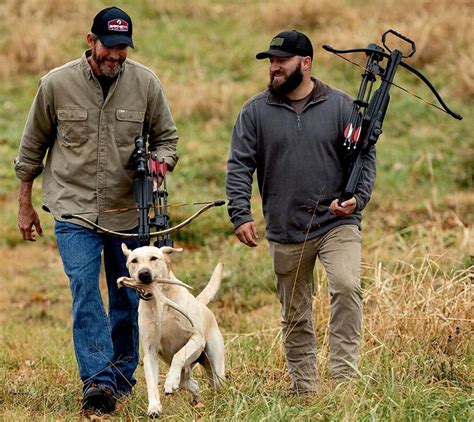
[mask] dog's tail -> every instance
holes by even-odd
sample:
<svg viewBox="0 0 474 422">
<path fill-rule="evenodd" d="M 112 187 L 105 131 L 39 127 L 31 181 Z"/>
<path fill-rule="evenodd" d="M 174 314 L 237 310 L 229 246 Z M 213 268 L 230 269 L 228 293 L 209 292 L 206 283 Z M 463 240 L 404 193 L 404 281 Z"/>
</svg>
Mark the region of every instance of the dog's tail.
<svg viewBox="0 0 474 422">
<path fill-rule="evenodd" d="M 216 294 L 219 288 L 221 282 L 223 270 L 223 263 L 219 263 L 215 268 L 209 282 L 202 292 L 196 297 L 198 301 L 206 305 L 211 301 L 212 301 Z"/>
</svg>

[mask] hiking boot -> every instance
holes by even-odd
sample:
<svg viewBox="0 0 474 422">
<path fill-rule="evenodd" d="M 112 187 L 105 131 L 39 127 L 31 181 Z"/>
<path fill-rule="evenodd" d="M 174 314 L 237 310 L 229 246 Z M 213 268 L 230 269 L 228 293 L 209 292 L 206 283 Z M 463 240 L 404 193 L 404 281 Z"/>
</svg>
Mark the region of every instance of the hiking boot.
<svg viewBox="0 0 474 422">
<path fill-rule="evenodd" d="M 82 402 L 81 411 L 86 414 L 108 414 L 114 411 L 116 403 L 116 399 L 111 388 L 105 387 L 100 387 L 94 384 L 93 384 L 85 391 Z"/>
<path fill-rule="evenodd" d="M 298 388 L 297 386 L 293 385 L 289 388 L 288 395 L 288 396 L 293 397 L 307 397 L 316 395 L 320 389 L 316 386 L 308 389 L 309 388 Z"/>
</svg>

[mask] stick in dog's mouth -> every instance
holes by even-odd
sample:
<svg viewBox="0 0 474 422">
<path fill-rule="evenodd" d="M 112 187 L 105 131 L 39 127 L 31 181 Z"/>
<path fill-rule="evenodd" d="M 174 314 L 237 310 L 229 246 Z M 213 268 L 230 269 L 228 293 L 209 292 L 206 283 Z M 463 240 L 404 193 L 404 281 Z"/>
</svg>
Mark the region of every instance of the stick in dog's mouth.
<svg viewBox="0 0 474 422">
<path fill-rule="evenodd" d="M 136 281 L 135 279 L 127 277 L 121 277 L 117 280 L 117 284 L 119 288 L 124 286 L 137 289 L 147 290 L 147 288 L 150 288 L 151 284 L 144 284 Z M 176 285 L 187 288 L 189 290 L 193 290 L 192 287 L 184 283 L 179 280 L 175 280 L 162 278 L 156 278 L 152 281 L 161 284 L 169 284 Z"/>
<path fill-rule="evenodd" d="M 117 281 L 118 288 L 124 287 L 129 287 L 134 289 L 138 291 L 141 295 L 151 294 L 150 290 L 155 290 L 152 289 L 153 283 L 148 284 L 138 283 L 135 279 L 126 277 L 120 277 Z M 194 323 L 184 309 L 180 309 L 182 308 L 174 302 L 169 300 L 159 289 L 155 291 L 160 297 L 164 304 L 166 304 L 180 313 L 189 321 L 192 327 L 194 327 Z M 154 279 L 154 282 L 158 283 L 169 284 L 174 284 L 191 289 L 193 288 L 182 282 L 178 280 L 162 279 Z"/>
</svg>

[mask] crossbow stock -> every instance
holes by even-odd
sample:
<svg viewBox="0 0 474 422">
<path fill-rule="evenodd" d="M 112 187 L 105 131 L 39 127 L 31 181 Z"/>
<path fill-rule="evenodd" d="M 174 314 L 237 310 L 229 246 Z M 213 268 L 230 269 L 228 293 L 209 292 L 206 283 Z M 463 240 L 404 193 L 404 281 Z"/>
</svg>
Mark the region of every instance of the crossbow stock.
<svg viewBox="0 0 474 422">
<path fill-rule="evenodd" d="M 190 205 L 205 205 L 192 215 L 173 227 L 169 227 L 168 202 L 168 194 L 166 184 L 167 165 L 163 160 L 159 160 L 155 152 L 147 152 L 145 138 L 138 135 L 135 139 L 135 149 L 132 157 L 136 167 L 136 176 L 133 182 L 133 189 L 136 205 L 136 209 L 138 213 L 138 233 L 127 233 L 111 230 L 103 227 L 78 213 L 65 213 L 60 216 L 66 220 L 76 219 L 101 232 L 124 238 L 137 238 L 141 245 L 149 245 L 151 238 L 157 238 L 153 245 L 158 247 L 165 246 L 173 246 L 173 242 L 169 235 L 189 224 L 199 216 L 211 208 L 225 205 L 225 200 L 194 203 Z M 104 212 L 117 212 L 131 210 L 127 209 L 109 210 Z M 160 189 L 158 179 L 163 179 Z M 152 210 L 153 217 L 149 217 Z"/>
<path fill-rule="evenodd" d="M 382 132 L 383 123 L 390 99 L 389 91 L 392 85 L 407 91 L 393 82 L 397 70 L 400 65 L 415 75 L 424 82 L 435 96 L 441 106 L 426 102 L 460 121 L 463 117 L 449 108 L 428 78 L 418 70 L 406 63 L 403 59 L 411 57 L 416 53 L 416 46 L 414 41 L 390 28 L 382 36 L 382 43 L 385 49 L 375 44 L 369 44 L 367 48 L 359 48 L 343 50 L 339 50 L 325 44 L 322 48 L 354 64 L 359 65 L 342 56 L 351 53 L 364 53 L 368 56 L 357 97 L 354 101 L 350 119 L 344 131 L 344 143 L 351 157 L 351 163 L 344 191 L 338 201 L 342 202 L 352 197 L 356 190 L 364 165 L 364 155 L 377 141 Z M 410 45 L 411 51 L 405 55 L 398 49 L 391 50 L 386 44 L 386 37 L 390 34 L 399 38 Z M 379 76 L 381 83 L 378 89 L 372 92 L 373 84 Z M 387 63 L 384 69 L 381 64 L 387 59 Z M 417 98 L 423 99 L 416 95 Z"/>
</svg>

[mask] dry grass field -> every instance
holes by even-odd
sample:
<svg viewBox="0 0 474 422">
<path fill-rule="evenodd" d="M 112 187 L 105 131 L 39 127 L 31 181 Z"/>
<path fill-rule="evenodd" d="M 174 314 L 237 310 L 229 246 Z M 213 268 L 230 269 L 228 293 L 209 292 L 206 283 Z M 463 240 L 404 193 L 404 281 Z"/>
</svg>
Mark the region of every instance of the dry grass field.
<svg viewBox="0 0 474 422">
<path fill-rule="evenodd" d="M 328 377 L 328 294 L 324 270 L 317 266 L 314 315 L 321 383 L 321 393 L 311 398 L 293 398 L 286 395 L 289 382 L 280 345 L 279 306 L 265 240 L 255 249 L 246 248 L 235 240 L 224 209 L 214 209 L 175 236 L 176 243 L 186 250 L 176 260 L 177 276 L 200 291 L 217 261 L 224 261 L 227 275 L 212 308 L 224 333 L 228 381 L 225 390 L 216 396 L 197 375 L 203 390 L 202 404 L 193 408 L 184 392 L 164 399 L 164 421 L 472 421 L 473 350 L 472 333 L 473 238 L 474 198 L 472 172 L 474 157 L 472 102 L 474 95 L 472 0 L 323 0 L 239 1 L 209 0 L 117 0 L 114 4 L 127 10 L 133 16 L 136 48 L 129 56 L 153 68 L 164 84 L 180 134 L 180 163 L 167 182 L 172 203 L 224 199 L 224 181 L 230 134 L 235 117 L 244 101 L 267 84 L 267 66 L 253 58 L 256 52 L 265 48 L 273 35 L 286 28 L 299 28 L 313 39 L 316 53 L 314 75 L 355 95 L 360 81 L 360 70 L 320 49 L 326 43 L 338 48 L 364 47 L 371 42 L 379 42 L 381 33 L 391 27 L 417 41 L 417 53 L 409 62 L 429 77 L 452 108 L 465 116 L 461 123 L 395 88 L 377 153 L 378 174 L 374 195 L 364 214 L 362 279 L 365 292 L 364 336 L 359 378 L 350 383 L 333 385 Z M 0 421 L 79 421 L 81 390 L 71 339 L 70 294 L 53 238 L 51 216 L 40 212 L 46 235 L 31 245 L 21 242 L 16 226 L 17 186 L 12 164 L 39 77 L 51 68 L 78 57 L 86 47 L 85 35 L 96 12 L 112 2 L 87 0 L 0 0 L 0 345 Z M 131 398 L 121 402 L 114 415 L 100 420 L 135 421 L 146 420 L 146 395 L 142 366 L 138 366 L 138 384 Z M 434 102 L 431 93 L 414 78 L 400 70 L 396 82 Z M 263 238 L 264 226 L 257 191 L 252 204 L 259 231 Z M 178 222 L 194 210 L 186 207 L 172 209 L 172 223 Z M 41 203 L 40 184 L 36 182 L 34 196 L 38 210 Z"/>
</svg>

